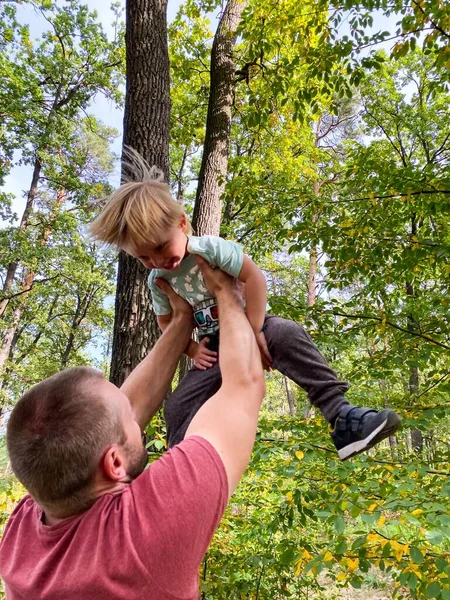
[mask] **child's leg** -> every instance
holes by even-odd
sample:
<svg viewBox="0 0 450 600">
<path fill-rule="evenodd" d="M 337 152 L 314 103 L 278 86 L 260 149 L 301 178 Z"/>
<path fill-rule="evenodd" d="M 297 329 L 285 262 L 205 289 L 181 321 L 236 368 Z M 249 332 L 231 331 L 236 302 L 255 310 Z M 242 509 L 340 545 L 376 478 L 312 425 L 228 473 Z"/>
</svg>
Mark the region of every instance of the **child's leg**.
<svg viewBox="0 0 450 600">
<path fill-rule="evenodd" d="M 310 337 L 303 328 L 293 321 L 274 316 L 268 316 L 265 321 L 264 332 L 270 353 L 273 359 L 273 366 L 296 383 L 306 391 L 312 404 L 320 409 L 324 418 L 332 424 L 343 407 L 350 404 L 344 395 L 350 386 L 345 382 L 339 381 L 334 371 L 330 368 Z"/>
<path fill-rule="evenodd" d="M 394 410 L 386 409 L 380 411 L 352 406 L 342 395 L 350 388 L 347 383 L 339 381 L 335 373 L 328 365 L 304 329 L 294 322 L 274 316 L 268 316 L 265 321 L 264 330 L 269 350 L 273 359 L 273 366 L 300 386 L 306 391 L 312 404 L 320 409 L 324 417 L 334 428 L 332 437 L 340 458 L 344 460 L 368 449 L 395 432 L 401 422 Z"/>
<path fill-rule="evenodd" d="M 218 361 L 214 366 L 204 371 L 200 370 L 195 367 L 189 370 L 172 394 L 166 399 L 164 407 L 164 415 L 167 428 L 167 436 L 169 448 L 181 442 L 192 419 L 201 406 L 213 395 L 219 390 L 222 382 L 221 374 Z"/>
</svg>

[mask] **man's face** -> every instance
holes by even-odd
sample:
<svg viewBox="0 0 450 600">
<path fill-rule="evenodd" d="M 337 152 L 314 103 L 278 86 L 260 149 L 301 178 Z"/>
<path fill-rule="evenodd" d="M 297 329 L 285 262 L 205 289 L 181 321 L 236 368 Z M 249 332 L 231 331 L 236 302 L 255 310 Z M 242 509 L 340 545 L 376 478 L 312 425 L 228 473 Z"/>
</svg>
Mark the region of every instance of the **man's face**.
<svg viewBox="0 0 450 600">
<path fill-rule="evenodd" d="M 124 248 L 127 252 L 139 260 L 147 269 L 163 269 L 173 271 L 179 267 L 187 252 L 186 219 L 184 214 L 179 226 L 170 228 L 163 236 L 154 243 L 147 243 L 131 248 Z"/>
<path fill-rule="evenodd" d="M 132 480 L 142 473 L 146 466 L 148 461 L 148 453 L 143 443 L 142 434 L 139 424 L 136 422 L 134 412 L 126 395 L 113 384 L 103 379 L 102 386 L 103 384 L 102 396 L 106 401 L 114 404 L 122 423 L 126 438 L 126 440 L 122 447 L 125 458 L 125 466 L 128 479 Z"/>
</svg>

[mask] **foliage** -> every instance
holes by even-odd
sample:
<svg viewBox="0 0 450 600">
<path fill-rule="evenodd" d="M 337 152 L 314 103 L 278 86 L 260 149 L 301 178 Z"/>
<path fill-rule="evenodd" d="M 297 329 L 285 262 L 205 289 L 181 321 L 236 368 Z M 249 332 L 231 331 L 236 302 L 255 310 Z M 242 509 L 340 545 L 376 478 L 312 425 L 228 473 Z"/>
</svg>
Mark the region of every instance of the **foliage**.
<svg viewBox="0 0 450 600">
<path fill-rule="evenodd" d="M 346 0 L 340 3 L 250 0 L 243 16 L 237 44 L 231 154 L 225 192 L 222 234 L 240 241 L 267 273 L 272 312 L 304 323 L 341 378 L 352 382 L 348 398 L 358 406 L 393 406 L 403 415 L 403 430 L 377 451 L 344 463 L 337 461 L 322 418 L 303 418 L 306 395 L 295 387 L 296 417 L 288 416 L 284 379 L 274 373 L 267 377 L 267 394 L 252 462 L 230 505 L 201 571 L 203 599 L 321 598 L 344 597 L 344 588 L 383 585 L 390 597 L 450 599 L 449 446 L 448 392 L 450 388 L 449 255 L 449 8 L 439 0 L 422 1 Z M 49 21 L 49 30 L 38 43 L 30 41 L 27 27 L 16 21 L 13 3 L 2 6 L 0 18 L 0 59 L 4 75 L 0 89 L 5 118 L 0 130 L 0 182 L 14 165 L 20 147 L 20 160 L 35 166 L 37 155 L 42 163 L 39 188 L 24 232 L 14 224 L 10 198 L 0 195 L 0 211 L 7 225 L 0 232 L 2 275 L 18 256 L 20 265 L 10 294 L 11 310 L 21 306 L 21 317 L 3 378 L 2 399 L 13 402 L 25 387 L 66 365 L 88 363 L 94 338 L 104 347 L 112 324 L 108 303 L 114 272 L 112 258 L 85 240 L 83 229 L 99 199 L 106 193 L 113 162 L 109 147 L 115 134 L 85 112 L 98 91 L 119 101 L 124 49 L 119 38 L 109 43 L 94 17 L 72 0 L 62 8 L 46 1 L 35 6 Z M 174 192 L 189 212 L 204 138 L 212 36 L 210 11 L 217 11 L 220 3 L 186 0 L 169 29 L 171 63 L 171 180 Z M 306 302 L 308 253 L 317 248 L 319 259 L 318 298 L 312 309 Z M 160 414 L 147 429 L 152 460 L 165 451 L 164 426 Z M 373 30 L 376 13 L 399 20 L 387 32 Z M 35 273 L 34 285 L 22 295 L 25 274 Z M 423 446 L 414 448 L 412 432 L 421 432 Z M 77 311 L 90 299 L 84 317 L 77 321 Z M 4 488 L 12 491 L 12 482 L 1 482 L 0 505 Z M 80 65 L 87 60 L 90 66 L 80 80 Z M 380 43 L 391 42 L 393 48 L 380 52 Z M 12 310 L 5 317 L 6 328 L 13 322 Z M 80 44 L 71 34 L 80 26 Z"/>
</svg>

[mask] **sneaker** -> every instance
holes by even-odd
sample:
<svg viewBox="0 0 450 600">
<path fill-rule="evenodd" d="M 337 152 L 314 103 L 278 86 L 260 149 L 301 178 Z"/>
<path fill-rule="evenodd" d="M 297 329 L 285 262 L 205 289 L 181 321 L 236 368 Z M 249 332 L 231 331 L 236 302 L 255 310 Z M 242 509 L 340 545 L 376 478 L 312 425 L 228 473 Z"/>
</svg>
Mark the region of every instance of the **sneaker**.
<svg viewBox="0 0 450 600">
<path fill-rule="evenodd" d="M 342 408 L 336 419 L 334 430 L 330 433 L 338 453 L 339 458 L 343 461 L 367 450 L 394 433 L 398 428 L 400 424 L 400 418 L 395 411 L 389 409 L 385 409 L 378 411 L 368 408 L 363 408 L 349 405 Z"/>
</svg>

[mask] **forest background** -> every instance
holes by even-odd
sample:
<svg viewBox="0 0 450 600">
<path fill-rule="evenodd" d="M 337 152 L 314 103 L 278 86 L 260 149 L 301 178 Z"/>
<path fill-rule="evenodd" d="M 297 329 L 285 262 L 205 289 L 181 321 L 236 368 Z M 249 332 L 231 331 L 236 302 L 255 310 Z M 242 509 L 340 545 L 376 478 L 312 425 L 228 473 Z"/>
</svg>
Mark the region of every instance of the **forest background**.
<svg viewBox="0 0 450 600">
<path fill-rule="evenodd" d="M 450 126 L 449 112 L 450 12 L 445 2 L 393 0 L 295 1 L 291 0 L 189 0 L 169 6 L 169 25 L 164 0 L 129 0 L 125 16 L 120 2 L 100 16 L 77 0 L 0 3 L 0 210 L 2 221 L 0 232 L 0 418 L 4 422 L 11 407 L 28 387 L 64 367 L 93 363 L 118 384 L 150 349 L 158 334 L 145 285 L 145 271 L 125 256 L 94 244 L 85 233 L 108 191 L 119 182 L 120 127 L 110 117 L 125 111 L 123 141 L 163 168 L 177 198 L 192 217 L 196 232 L 222 235 L 240 242 L 266 273 L 273 312 L 303 323 L 340 376 L 353 384 L 348 396 L 354 404 L 393 407 L 403 415 L 403 429 L 380 449 L 342 464 L 336 458 L 323 420 L 311 410 L 303 392 L 279 374 L 269 375 L 256 446 L 246 477 L 236 493 L 201 569 L 202 595 L 204 599 L 323 598 L 450 598 L 450 422 L 448 416 L 450 381 L 449 262 Z M 11 475 L 2 437 L 0 444 L 0 527 L 24 491 Z M 152 459 L 165 450 L 164 427 L 160 416 L 149 426 Z M 188 365 L 181 361 L 179 377 Z"/>
</svg>

